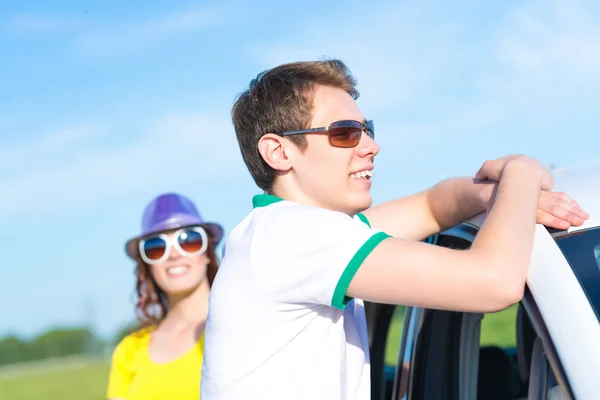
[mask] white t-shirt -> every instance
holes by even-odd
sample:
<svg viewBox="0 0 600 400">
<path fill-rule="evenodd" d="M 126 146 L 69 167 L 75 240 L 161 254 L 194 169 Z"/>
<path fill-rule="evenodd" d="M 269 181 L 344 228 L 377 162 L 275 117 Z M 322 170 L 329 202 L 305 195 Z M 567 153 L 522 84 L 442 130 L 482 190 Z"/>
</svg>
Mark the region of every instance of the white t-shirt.
<svg viewBox="0 0 600 400">
<path fill-rule="evenodd" d="M 370 398 L 370 374 L 368 341 L 364 306 L 362 300 L 346 298 L 346 291 L 352 278 L 366 257 L 388 235 L 371 229 L 362 213 L 354 217 L 320 208 L 301 205 L 269 195 L 257 195 L 253 200 L 255 208 L 230 234 L 226 242 L 226 251 L 210 294 L 201 385 L 201 400 L 286 399 L 362 400 Z"/>
</svg>

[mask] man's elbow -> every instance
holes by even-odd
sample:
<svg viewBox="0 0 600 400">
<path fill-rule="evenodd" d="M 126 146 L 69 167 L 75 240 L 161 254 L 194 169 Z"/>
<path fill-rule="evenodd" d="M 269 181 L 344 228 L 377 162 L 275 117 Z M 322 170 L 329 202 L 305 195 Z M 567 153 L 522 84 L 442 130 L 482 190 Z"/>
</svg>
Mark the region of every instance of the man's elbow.
<svg viewBox="0 0 600 400">
<path fill-rule="evenodd" d="M 500 272 L 499 279 L 495 280 L 491 291 L 489 292 L 494 294 L 490 297 L 491 302 L 490 307 L 492 309 L 486 312 L 495 312 L 503 310 L 521 301 L 525 293 L 526 279 L 524 276 L 520 276 L 509 273 L 505 270 Z"/>
<path fill-rule="evenodd" d="M 517 268 L 513 269 L 506 268 L 506 263 L 492 263 L 491 266 L 488 261 L 483 269 L 479 270 L 484 273 L 484 278 L 481 287 L 481 308 L 480 312 L 491 313 L 501 311 L 521 301 L 525 292 L 526 277 L 525 274 L 521 274 Z"/>
<path fill-rule="evenodd" d="M 498 303 L 495 311 L 494 312 L 503 310 L 521 301 L 524 295 L 525 284 L 513 284 L 513 287 L 508 287 L 501 291 L 497 298 Z"/>
</svg>

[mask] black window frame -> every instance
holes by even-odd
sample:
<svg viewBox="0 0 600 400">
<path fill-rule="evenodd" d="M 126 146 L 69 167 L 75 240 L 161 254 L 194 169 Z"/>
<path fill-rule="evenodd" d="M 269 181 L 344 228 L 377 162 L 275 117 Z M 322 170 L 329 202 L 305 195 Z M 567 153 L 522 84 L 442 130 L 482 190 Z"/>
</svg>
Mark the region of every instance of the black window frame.
<svg viewBox="0 0 600 400">
<path fill-rule="evenodd" d="M 571 386 L 553 341 L 536 302 L 529 288 L 530 287 L 526 287 L 524 296 L 522 302 L 526 312 L 536 333 L 541 340 L 547 362 L 552 371 L 557 382 L 560 386 L 564 388 L 567 394 L 567 399 L 575 399 Z"/>
<path fill-rule="evenodd" d="M 442 310 L 422 309 L 421 325 L 415 336 L 415 349 L 411 360 L 407 398 L 412 399 L 436 399 L 443 398 L 447 400 L 459 400 L 459 376 L 460 336 L 462 324 L 462 313 Z M 439 332 L 446 332 L 441 336 Z M 402 368 L 398 364 L 396 368 Z"/>
</svg>

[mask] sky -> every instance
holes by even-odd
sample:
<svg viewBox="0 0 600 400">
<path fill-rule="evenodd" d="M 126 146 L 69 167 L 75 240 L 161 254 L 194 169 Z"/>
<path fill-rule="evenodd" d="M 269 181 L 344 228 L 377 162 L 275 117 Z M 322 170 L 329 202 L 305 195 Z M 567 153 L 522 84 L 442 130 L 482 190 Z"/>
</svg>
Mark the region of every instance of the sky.
<svg viewBox="0 0 600 400">
<path fill-rule="evenodd" d="M 12 333 L 31 338 L 49 328 L 88 324 L 97 334 L 108 339 L 133 318 L 133 265 L 124 252 L 124 242 L 139 233 L 142 210 L 156 194 L 175 191 L 194 199 L 204 219 L 221 223 L 228 234 L 251 210 L 251 197 L 259 192 L 241 158 L 230 119 L 232 103 L 258 73 L 285 62 L 333 58 L 344 60 L 358 80 L 359 107 L 375 124 L 381 151 L 377 158 L 372 191 L 375 203 L 414 193 L 452 176 L 473 175 L 485 160 L 519 152 L 561 168 L 599 160 L 600 48 L 600 2 L 567 0 L 481 2 L 477 1 L 313 1 L 293 2 L 271 1 L 106 1 L 95 0 L 39 2 L 25 0 L 0 4 L 0 248 L 2 252 L 0 290 L 0 335 Z"/>
</svg>

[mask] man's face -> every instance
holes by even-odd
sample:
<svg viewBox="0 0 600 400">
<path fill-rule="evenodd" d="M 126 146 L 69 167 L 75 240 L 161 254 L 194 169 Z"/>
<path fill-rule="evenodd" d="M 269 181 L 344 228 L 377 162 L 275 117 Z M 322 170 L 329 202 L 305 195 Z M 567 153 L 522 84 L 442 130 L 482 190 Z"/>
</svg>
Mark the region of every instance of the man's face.
<svg viewBox="0 0 600 400">
<path fill-rule="evenodd" d="M 363 132 L 360 142 L 355 148 L 342 148 L 330 146 L 327 134 L 306 134 L 307 147 L 300 157 L 295 158 L 293 167 L 295 179 L 302 192 L 318 206 L 353 215 L 370 207 L 372 200 L 370 193 L 371 183 L 370 176 L 365 177 L 361 172 L 372 170 L 374 157 L 380 151 L 376 142 Z M 310 128 L 326 127 L 333 122 L 345 120 L 365 121 L 364 116 L 351 96 L 343 90 L 325 86 L 317 86 L 314 94 L 312 116 Z"/>
</svg>

